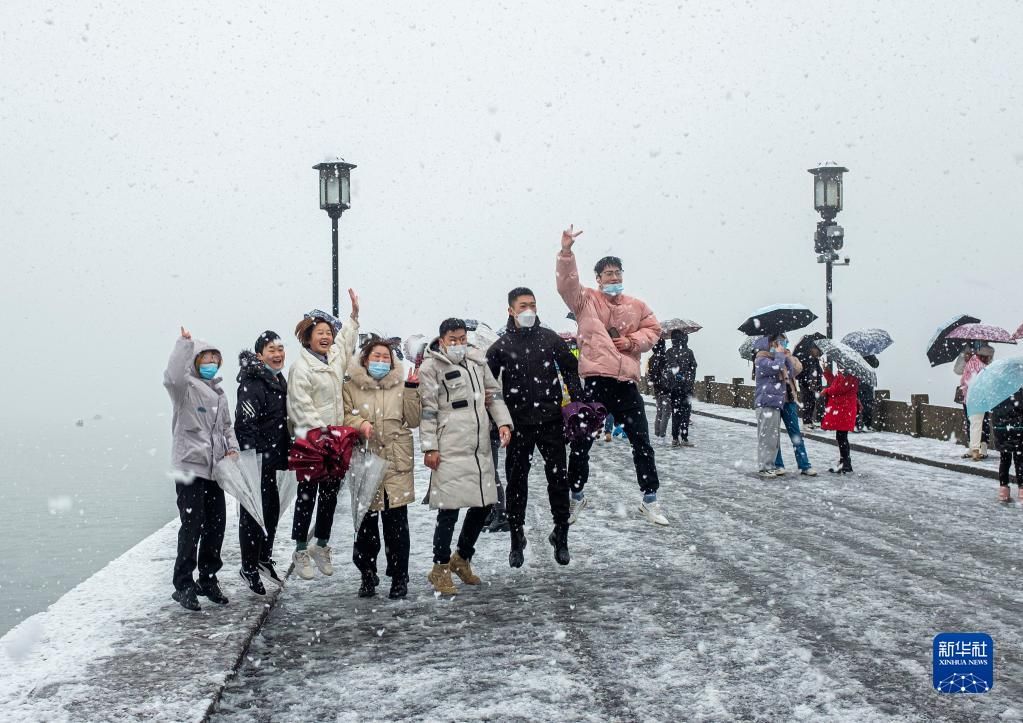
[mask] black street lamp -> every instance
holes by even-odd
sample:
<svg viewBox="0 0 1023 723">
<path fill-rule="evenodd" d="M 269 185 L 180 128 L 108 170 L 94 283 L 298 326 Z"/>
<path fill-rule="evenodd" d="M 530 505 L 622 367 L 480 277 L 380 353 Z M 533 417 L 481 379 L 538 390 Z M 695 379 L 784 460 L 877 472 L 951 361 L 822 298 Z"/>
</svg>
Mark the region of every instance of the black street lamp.
<svg viewBox="0 0 1023 723">
<path fill-rule="evenodd" d="M 843 207 L 843 175 L 848 169 L 831 163 L 827 163 L 808 170 L 814 177 L 814 208 L 822 216 L 822 221 L 818 222 L 814 238 L 814 247 L 818 262 L 826 264 L 826 308 L 827 338 L 833 338 L 833 313 L 832 306 L 833 266 L 848 266 L 850 262 L 849 256 L 839 263 L 838 251 L 844 247 L 844 229 L 833 220 Z"/>
<path fill-rule="evenodd" d="M 328 213 L 332 222 L 332 271 L 333 287 L 332 291 L 333 313 L 335 317 L 339 317 L 339 260 L 338 237 L 338 221 L 342 213 L 351 207 L 350 188 L 350 172 L 356 165 L 339 160 L 335 162 L 323 162 L 312 167 L 319 172 L 319 188 L 320 208 Z"/>
</svg>

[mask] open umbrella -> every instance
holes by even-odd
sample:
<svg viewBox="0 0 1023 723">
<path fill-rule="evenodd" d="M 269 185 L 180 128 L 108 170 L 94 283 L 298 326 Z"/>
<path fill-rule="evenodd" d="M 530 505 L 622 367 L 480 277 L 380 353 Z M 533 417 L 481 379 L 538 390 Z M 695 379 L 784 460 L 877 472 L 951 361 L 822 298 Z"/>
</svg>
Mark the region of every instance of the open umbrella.
<svg viewBox="0 0 1023 723">
<path fill-rule="evenodd" d="M 343 478 L 347 473 L 353 448 L 359 436 L 354 428 L 346 426 L 329 426 L 326 430 L 316 429 L 309 430 L 305 437 L 296 438 L 289 453 L 288 468 L 294 470 L 299 481 L 305 481 L 327 477 L 334 478 Z"/>
<path fill-rule="evenodd" d="M 760 337 L 749 336 L 740 346 L 738 350 L 740 357 L 745 360 L 750 361 L 754 360 L 756 352 L 754 348 L 754 343 Z"/>
<path fill-rule="evenodd" d="M 702 329 L 701 325 L 692 320 L 680 318 L 674 318 L 660 322 L 661 330 L 661 338 L 668 339 L 672 331 L 680 331 L 687 334 L 694 333 Z"/>
<path fill-rule="evenodd" d="M 947 337 L 953 330 L 963 325 L 973 323 L 979 323 L 980 319 L 967 315 L 961 315 L 951 319 L 938 328 L 928 344 L 927 357 L 932 367 L 953 362 L 958 356 L 964 346 L 962 342 L 954 339 L 950 340 Z"/>
<path fill-rule="evenodd" d="M 969 415 L 980 414 L 990 411 L 996 406 L 1013 395 L 1023 387 L 1023 358 L 1016 357 L 994 361 L 981 370 L 970 382 L 966 402 Z"/>
<path fill-rule="evenodd" d="M 602 429 L 607 416 L 607 408 L 601 403 L 572 402 L 562 408 L 562 413 L 566 438 L 570 441 L 580 441 L 597 433 Z"/>
<path fill-rule="evenodd" d="M 817 340 L 828 338 L 820 332 L 813 332 L 803 336 L 796 345 L 792 351 L 793 355 L 802 358 L 809 354 L 811 348 Z"/>
<path fill-rule="evenodd" d="M 1011 333 L 1003 328 L 992 325 L 977 323 L 971 323 L 957 327 L 948 334 L 946 338 L 967 341 L 974 341 L 992 343 L 1003 343 L 1012 344 L 1016 343 Z"/>
<path fill-rule="evenodd" d="M 253 448 L 240 453 L 237 459 L 225 457 L 215 465 L 214 476 L 219 486 L 228 494 L 234 497 L 239 503 L 253 518 L 266 534 L 266 524 L 263 518 L 262 507 L 261 476 L 261 459 Z"/>
<path fill-rule="evenodd" d="M 349 468 L 344 480 L 349 490 L 351 498 L 351 506 L 354 528 L 358 532 L 364 518 L 377 494 L 385 475 L 388 463 L 382 458 L 369 451 L 366 445 L 360 445 L 353 451 Z"/>
<path fill-rule="evenodd" d="M 806 327 L 818 318 L 807 306 L 796 304 L 777 304 L 756 309 L 737 329 L 749 336 L 766 335 L 770 336 Z"/>
<path fill-rule="evenodd" d="M 887 331 L 879 328 L 871 328 L 858 331 L 854 331 L 847 334 L 840 341 L 865 357 L 880 354 L 893 344 L 893 339 Z"/>
<path fill-rule="evenodd" d="M 877 382 L 876 375 L 868 364 L 860 354 L 842 342 L 837 342 L 826 338 L 815 341 L 815 345 L 819 348 L 829 361 L 836 363 L 841 368 L 846 370 L 861 381 L 868 384 L 872 387 L 876 387 Z"/>
</svg>

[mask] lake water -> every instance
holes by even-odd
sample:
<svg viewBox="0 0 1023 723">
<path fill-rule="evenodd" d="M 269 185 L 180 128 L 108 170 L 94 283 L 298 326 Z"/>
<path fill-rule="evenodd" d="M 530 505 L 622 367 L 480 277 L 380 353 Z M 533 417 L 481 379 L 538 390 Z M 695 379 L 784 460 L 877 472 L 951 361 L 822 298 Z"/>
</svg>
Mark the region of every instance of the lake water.
<svg viewBox="0 0 1023 723">
<path fill-rule="evenodd" d="M 0 572 L 0 636 L 26 617 L 44 609 L 66 592 L 176 516 L 174 484 L 168 477 L 170 430 L 169 415 L 152 415 L 143 419 L 107 418 L 84 418 L 79 427 L 75 420 L 33 428 L 0 423 L 0 487 L 3 497 L 0 507 L 0 550 L 4 551 Z M 168 595 L 171 588 L 168 568 Z"/>
</svg>

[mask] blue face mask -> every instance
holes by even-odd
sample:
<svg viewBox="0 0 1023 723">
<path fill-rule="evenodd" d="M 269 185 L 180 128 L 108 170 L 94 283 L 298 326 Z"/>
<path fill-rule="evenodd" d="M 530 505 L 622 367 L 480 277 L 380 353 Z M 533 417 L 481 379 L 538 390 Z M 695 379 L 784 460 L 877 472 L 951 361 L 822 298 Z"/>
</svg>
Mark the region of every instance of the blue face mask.
<svg viewBox="0 0 1023 723">
<path fill-rule="evenodd" d="M 208 363 L 199 365 L 199 373 L 202 378 L 206 380 L 212 380 L 216 375 L 219 368 L 217 364 L 213 363 Z"/>
<path fill-rule="evenodd" d="M 368 372 L 373 378 L 379 380 L 386 376 L 391 370 L 391 364 L 388 362 L 374 362 L 372 361 L 368 363 Z"/>
<path fill-rule="evenodd" d="M 606 284 L 602 286 L 602 292 L 610 296 L 615 296 L 619 295 L 623 293 L 623 283 L 614 283 L 612 284 Z"/>
<path fill-rule="evenodd" d="M 784 349 L 788 349 L 789 347 L 789 342 L 786 338 L 786 340 L 782 340 L 779 345 Z"/>
</svg>

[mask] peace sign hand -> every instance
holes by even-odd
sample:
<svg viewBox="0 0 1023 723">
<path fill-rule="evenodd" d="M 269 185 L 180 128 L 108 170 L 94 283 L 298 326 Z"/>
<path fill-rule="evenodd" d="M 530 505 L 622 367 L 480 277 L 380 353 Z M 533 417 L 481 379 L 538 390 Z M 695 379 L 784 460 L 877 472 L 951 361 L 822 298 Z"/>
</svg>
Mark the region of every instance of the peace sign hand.
<svg viewBox="0 0 1023 723">
<path fill-rule="evenodd" d="M 563 252 L 571 251 L 571 250 L 576 238 L 584 232 L 582 230 L 574 233 L 574 225 L 570 225 L 568 229 L 563 231 L 561 239 L 561 247 Z"/>
</svg>

